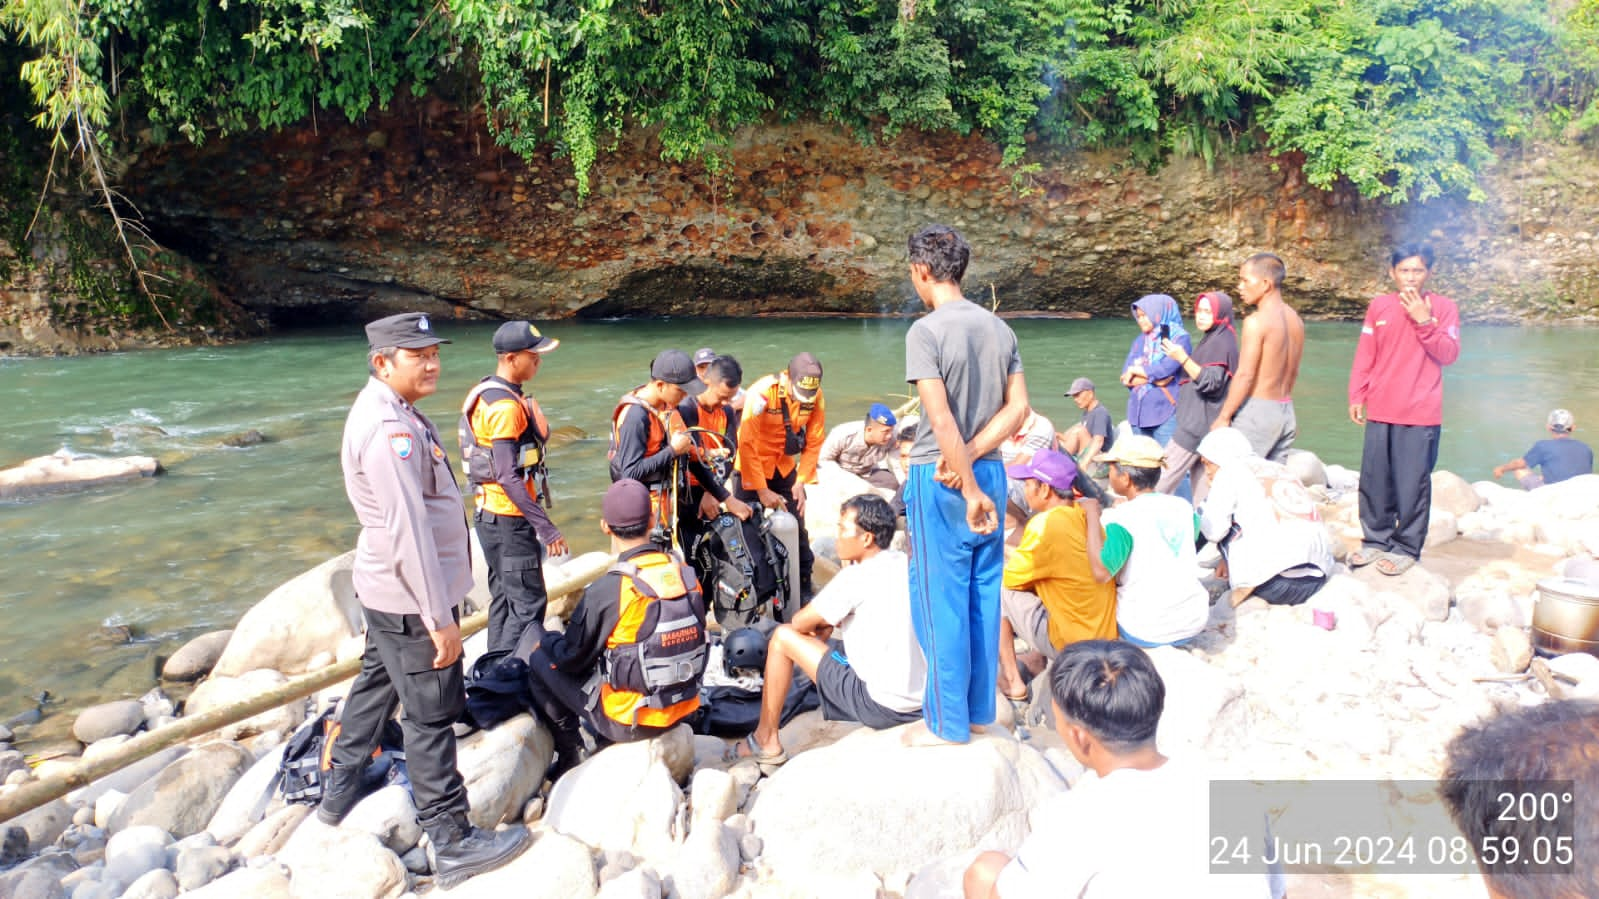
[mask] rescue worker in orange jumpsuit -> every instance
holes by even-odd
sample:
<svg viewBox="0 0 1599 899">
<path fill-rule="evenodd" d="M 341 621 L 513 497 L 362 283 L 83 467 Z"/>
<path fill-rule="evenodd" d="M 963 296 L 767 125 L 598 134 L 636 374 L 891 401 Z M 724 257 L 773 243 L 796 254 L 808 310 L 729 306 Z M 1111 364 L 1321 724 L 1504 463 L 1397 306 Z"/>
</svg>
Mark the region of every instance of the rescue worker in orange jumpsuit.
<svg viewBox="0 0 1599 899">
<path fill-rule="evenodd" d="M 787 370 L 761 378 L 750 386 L 738 434 L 738 470 L 741 486 L 737 496 L 747 502 L 754 500 L 769 511 L 784 507 L 799 520 L 800 605 L 807 603 L 813 592 L 812 575 L 814 560 L 804 522 L 805 484 L 815 482 L 818 461 L 825 434 L 825 401 L 821 390 L 822 366 L 813 354 L 804 351 L 792 358 Z M 757 554 L 765 557 L 757 534 L 748 541 Z M 790 617 L 796 609 L 787 609 L 783 617 Z M 769 569 L 771 565 L 761 564 L 758 569 Z"/>
</svg>

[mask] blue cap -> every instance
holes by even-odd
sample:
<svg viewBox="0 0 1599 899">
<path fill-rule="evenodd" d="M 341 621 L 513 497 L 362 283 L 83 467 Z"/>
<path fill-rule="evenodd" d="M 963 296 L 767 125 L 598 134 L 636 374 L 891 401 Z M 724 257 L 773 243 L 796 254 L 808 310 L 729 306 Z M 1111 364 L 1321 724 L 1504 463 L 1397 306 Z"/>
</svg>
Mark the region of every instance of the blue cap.
<svg viewBox="0 0 1599 899">
<path fill-rule="evenodd" d="M 896 416 L 893 413 L 886 405 L 879 403 L 874 403 L 870 408 L 867 415 L 867 420 L 891 427 L 895 426 L 897 422 Z"/>
</svg>

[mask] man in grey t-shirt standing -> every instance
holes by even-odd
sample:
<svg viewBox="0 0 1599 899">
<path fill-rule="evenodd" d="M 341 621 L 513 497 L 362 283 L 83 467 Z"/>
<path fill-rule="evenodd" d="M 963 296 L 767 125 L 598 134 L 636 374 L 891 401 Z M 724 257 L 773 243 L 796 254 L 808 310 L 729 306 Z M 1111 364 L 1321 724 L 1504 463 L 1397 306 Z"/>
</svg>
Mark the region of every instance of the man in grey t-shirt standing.
<svg viewBox="0 0 1599 899">
<path fill-rule="evenodd" d="M 994 721 L 998 652 L 1003 545 L 996 512 L 1004 503 L 1005 477 L 998 447 L 1021 427 L 1029 406 L 1015 334 L 999 317 L 964 298 L 960 284 L 970 257 L 970 247 L 960 233 L 945 225 L 931 225 L 909 239 L 910 278 L 929 313 L 912 326 L 906 338 L 906 378 L 915 385 L 923 413 L 911 454 L 905 497 L 911 554 L 910 583 L 913 625 L 927 660 L 928 672 L 923 705 L 924 720 L 909 728 L 904 741 L 913 745 L 967 742 L 973 729 Z"/>
</svg>

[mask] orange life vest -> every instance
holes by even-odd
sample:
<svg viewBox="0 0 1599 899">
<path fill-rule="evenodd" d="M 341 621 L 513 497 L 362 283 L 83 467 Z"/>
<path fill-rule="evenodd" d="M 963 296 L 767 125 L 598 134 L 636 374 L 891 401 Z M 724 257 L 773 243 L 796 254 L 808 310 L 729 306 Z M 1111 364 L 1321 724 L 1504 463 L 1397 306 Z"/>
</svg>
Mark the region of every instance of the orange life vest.
<svg viewBox="0 0 1599 899">
<path fill-rule="evenodd" d="M 600 687 L 600 711 L 611 720 L 625 726 L 667 727 L 678 722 L 699 708 L 699 688 L 707 660 L 706 612 L 702 592 L 693 571 L 664 552 L 648 552 L 613 566 L 610 571 L 621 574 L 618 623 L 606 641 L 603 676 Z"/>
</svg>

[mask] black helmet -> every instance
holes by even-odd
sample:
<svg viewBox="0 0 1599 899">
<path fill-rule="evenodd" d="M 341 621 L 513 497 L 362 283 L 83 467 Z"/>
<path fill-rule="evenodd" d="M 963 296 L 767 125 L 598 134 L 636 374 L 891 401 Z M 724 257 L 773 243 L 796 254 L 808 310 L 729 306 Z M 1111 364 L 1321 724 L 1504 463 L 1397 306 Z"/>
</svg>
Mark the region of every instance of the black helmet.
<svg viewBox="0 0 1599 899">
<path fill-rule="evenodd" d="M 754 628 L 744 627 L 730 632 L 724 639 L 722 644 L 724 669 L 729 676 L 736 676 L 735 669 L 743 669 L 764 671 L 767 654 L 767 636 Z"/>
</svg>

